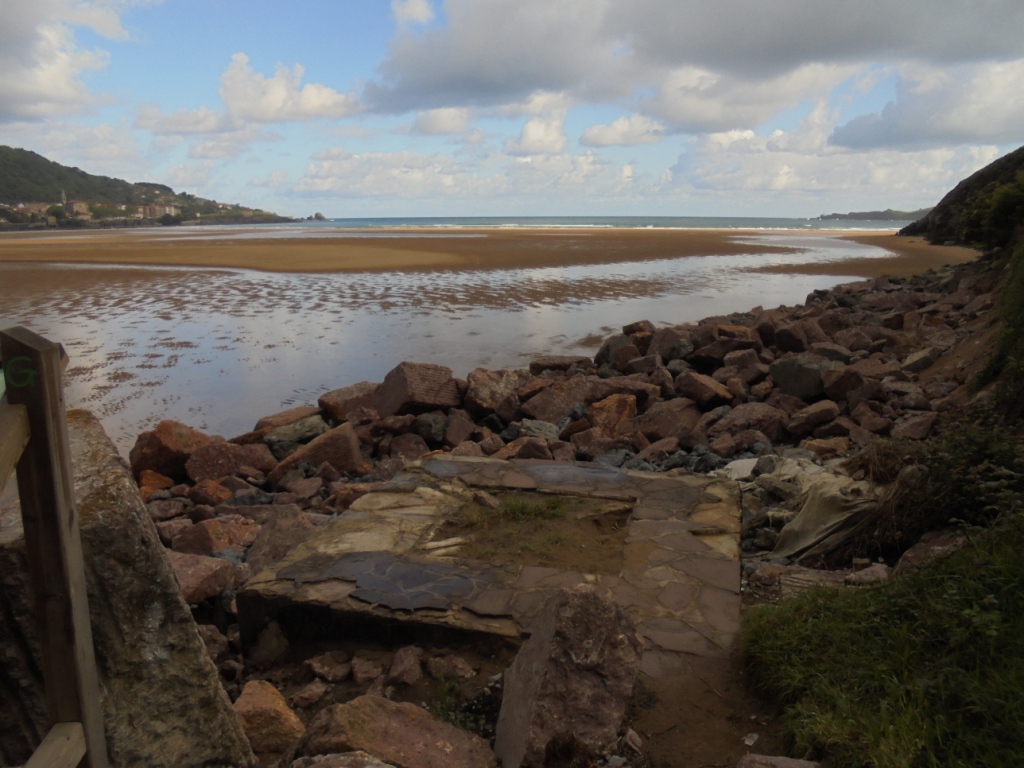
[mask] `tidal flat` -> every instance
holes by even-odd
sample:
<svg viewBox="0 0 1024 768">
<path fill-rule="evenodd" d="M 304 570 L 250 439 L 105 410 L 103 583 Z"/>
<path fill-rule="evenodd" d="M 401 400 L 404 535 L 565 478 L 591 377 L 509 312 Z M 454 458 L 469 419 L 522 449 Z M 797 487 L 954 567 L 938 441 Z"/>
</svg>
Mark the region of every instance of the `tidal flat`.
<svg viewBox="0 0 1024 768">
<path fill-rule="evenodd" d="M 675 231 L 484 232 L 482 237 L 431 236 L 310 238 L 306 240 L 234 238 L 224 241 L 205 232 L 167 233 L 156 229 L 147 235 L 102 232 L 29 238 L 7 234 L 0 238 L 0 326 L 20 324 L 65 345 L 71 360 L 66 381 L 68 406 L 92 409 L 125 456 L 140 432 L 166 417 L 227 438 L 248 431 L 259 417 L 293 405 L 313 403 L 322 392 L 364 380 L 377 381 L 402 360 L 444 364 L 463 377 L 472 369 L 521 367 L 543 354 L 594 354 L 603 337 L 636 320 L 648 319 L 658 325 L 691 322 L 708 316 L 801 302 L 811 291 L 875 274 L 912 272 L 974 258 L 973 250 L 935 247 L 882 232 L 846 237 L 833 233 Z M 273 253 L 276 271 L 254 269 Z M 225 241 L 233 249 L 231 259 L 224 256 Z"/>
</svg>

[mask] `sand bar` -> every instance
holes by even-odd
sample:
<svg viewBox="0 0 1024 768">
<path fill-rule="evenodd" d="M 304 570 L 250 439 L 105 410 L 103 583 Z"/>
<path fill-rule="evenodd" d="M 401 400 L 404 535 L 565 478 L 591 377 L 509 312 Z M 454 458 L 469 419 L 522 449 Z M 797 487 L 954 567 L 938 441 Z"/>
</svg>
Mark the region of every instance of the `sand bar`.
<svg viewBox="0 0 1024 768">
<path fill-rule="evenodd" d="M 272 238 L 260 239 L 260 230 L 220 232 L 196 228 L 186 232 L 110 230 L 82 232 L 6 233 L 0 236 L 0 261 L 243 268 L 275 272 L 376 272 L 398 270 L 471 270 L 533 268 L 615 263 L 696 256 L 799 252 L 792 243 L 802 235 L 837 235 L 892 251 L 893 258 L 857 259 L 827 265 L 780 266 L 767 268 L 775 272 L 823 273 L 849 275 L 908 274 L 941 265 L 966 261 L 977 256 L 973 250 L 929 245 L 920 238 L 901 238 L 887 232 L 851 235 L 847 232 L 775 232 L 735 230 L 565 229 L 461 229 L 449 232 L 407 229 L 318 232 L 316 238 L 277 231 Z M 777 245 L 766 242 L 776 235 L 784 236 Z M 757 243 L 744 239 L 757 235 Z"/>
</svg>

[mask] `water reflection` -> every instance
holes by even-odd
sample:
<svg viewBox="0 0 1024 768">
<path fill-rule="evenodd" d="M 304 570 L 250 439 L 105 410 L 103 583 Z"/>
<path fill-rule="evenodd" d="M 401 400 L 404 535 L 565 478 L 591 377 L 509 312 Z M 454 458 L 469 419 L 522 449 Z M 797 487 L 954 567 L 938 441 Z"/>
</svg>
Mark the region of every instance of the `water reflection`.
<svg viewBox="0 0 1024 768">
<path fill-rule="evenodd" d="M 832 238 L 800 236 L 795 242 L 803 253 L 695 257 L 595 266 L 466 272 L 287 274 L 232 270 L 0 264 L 0 324 L 22 324 L 65 345 L 70 356 L 67 397 L 69 405 L 94 410 L 124 454 L 140 432 L 162 418 L 174 418 L 210 432 L 231 436 L 251 429 L 258 417 L 290 405 L 313 402 L 321 392 L 363 380 L 378 381 L 402 359 L 448 364 L 461 377 L 475 367 L 520 367 L 539 353 L 593 354 L 598 337 L 639 318 L 671 324 L 753 307 L 799 303 L 810 291 L 850 279 L 832 276 L 749 274 L 747 267 L 886 255 L 881 249 Z M 767 236 L 774 245 L 786 238 Z"/>
</svg>

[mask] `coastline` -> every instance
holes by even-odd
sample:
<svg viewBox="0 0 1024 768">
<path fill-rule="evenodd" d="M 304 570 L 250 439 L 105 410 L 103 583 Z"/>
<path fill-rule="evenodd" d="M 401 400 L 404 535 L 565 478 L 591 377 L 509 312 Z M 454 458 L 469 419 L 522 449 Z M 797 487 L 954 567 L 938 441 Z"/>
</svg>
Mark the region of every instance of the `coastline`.
<svg viewBox="0 0 1024 768">
<path fill-rule="evenodd" d="M 891 257 L 858 258 L 824 264 L 782 265 L 750 269 L 756 272 L 822 274 L 868 277 L 882 274 L 907 275 L 972 260 L 979 254 L 971 249 L 929 245 L 921 238 L 901 237 L 888 230 L 852 233 L 848 230 L 780 230 L 652 229 L 609 228 L 597 229 L 549 228 L 525 229 L 461 228 L 454 231 L 420 228 L 386 228 L 371 232 L 348 230 L 320 232 L 315 236 L 266 236 L 266 231 L 235 229 L 222 233 L 154 230 L 143 233 L 130 231 L 12 234 L 0 238 L 0 262 L 47 263 L 247 269 L 268 272 L 308 273 L 518 269 L 608 264 L 703 256 L 800 253 L 800 237 L 833 237 L 889 250 Z"/>
</svg>

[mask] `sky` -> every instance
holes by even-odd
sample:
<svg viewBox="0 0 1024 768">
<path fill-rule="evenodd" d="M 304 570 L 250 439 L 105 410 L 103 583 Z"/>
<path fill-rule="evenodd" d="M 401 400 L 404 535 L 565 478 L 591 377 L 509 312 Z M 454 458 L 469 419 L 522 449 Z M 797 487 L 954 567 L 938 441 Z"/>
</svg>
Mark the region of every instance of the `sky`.
<svg viewBox="0 0 1024 768">
<path fill-rule="evenodd" d="M 716 0 L 277 0 L 0 0 L 0 144 L 28 149 L 91 173 L 163 184 L 207 198 L 303 217 L 320 211 L 328 217 L 579 215 L 777 216 L 812 217 L 825 212 L 932 206 L 958 181 L 1024 142 L 1024 3 L 1020 0 Z"/>
</svg>

